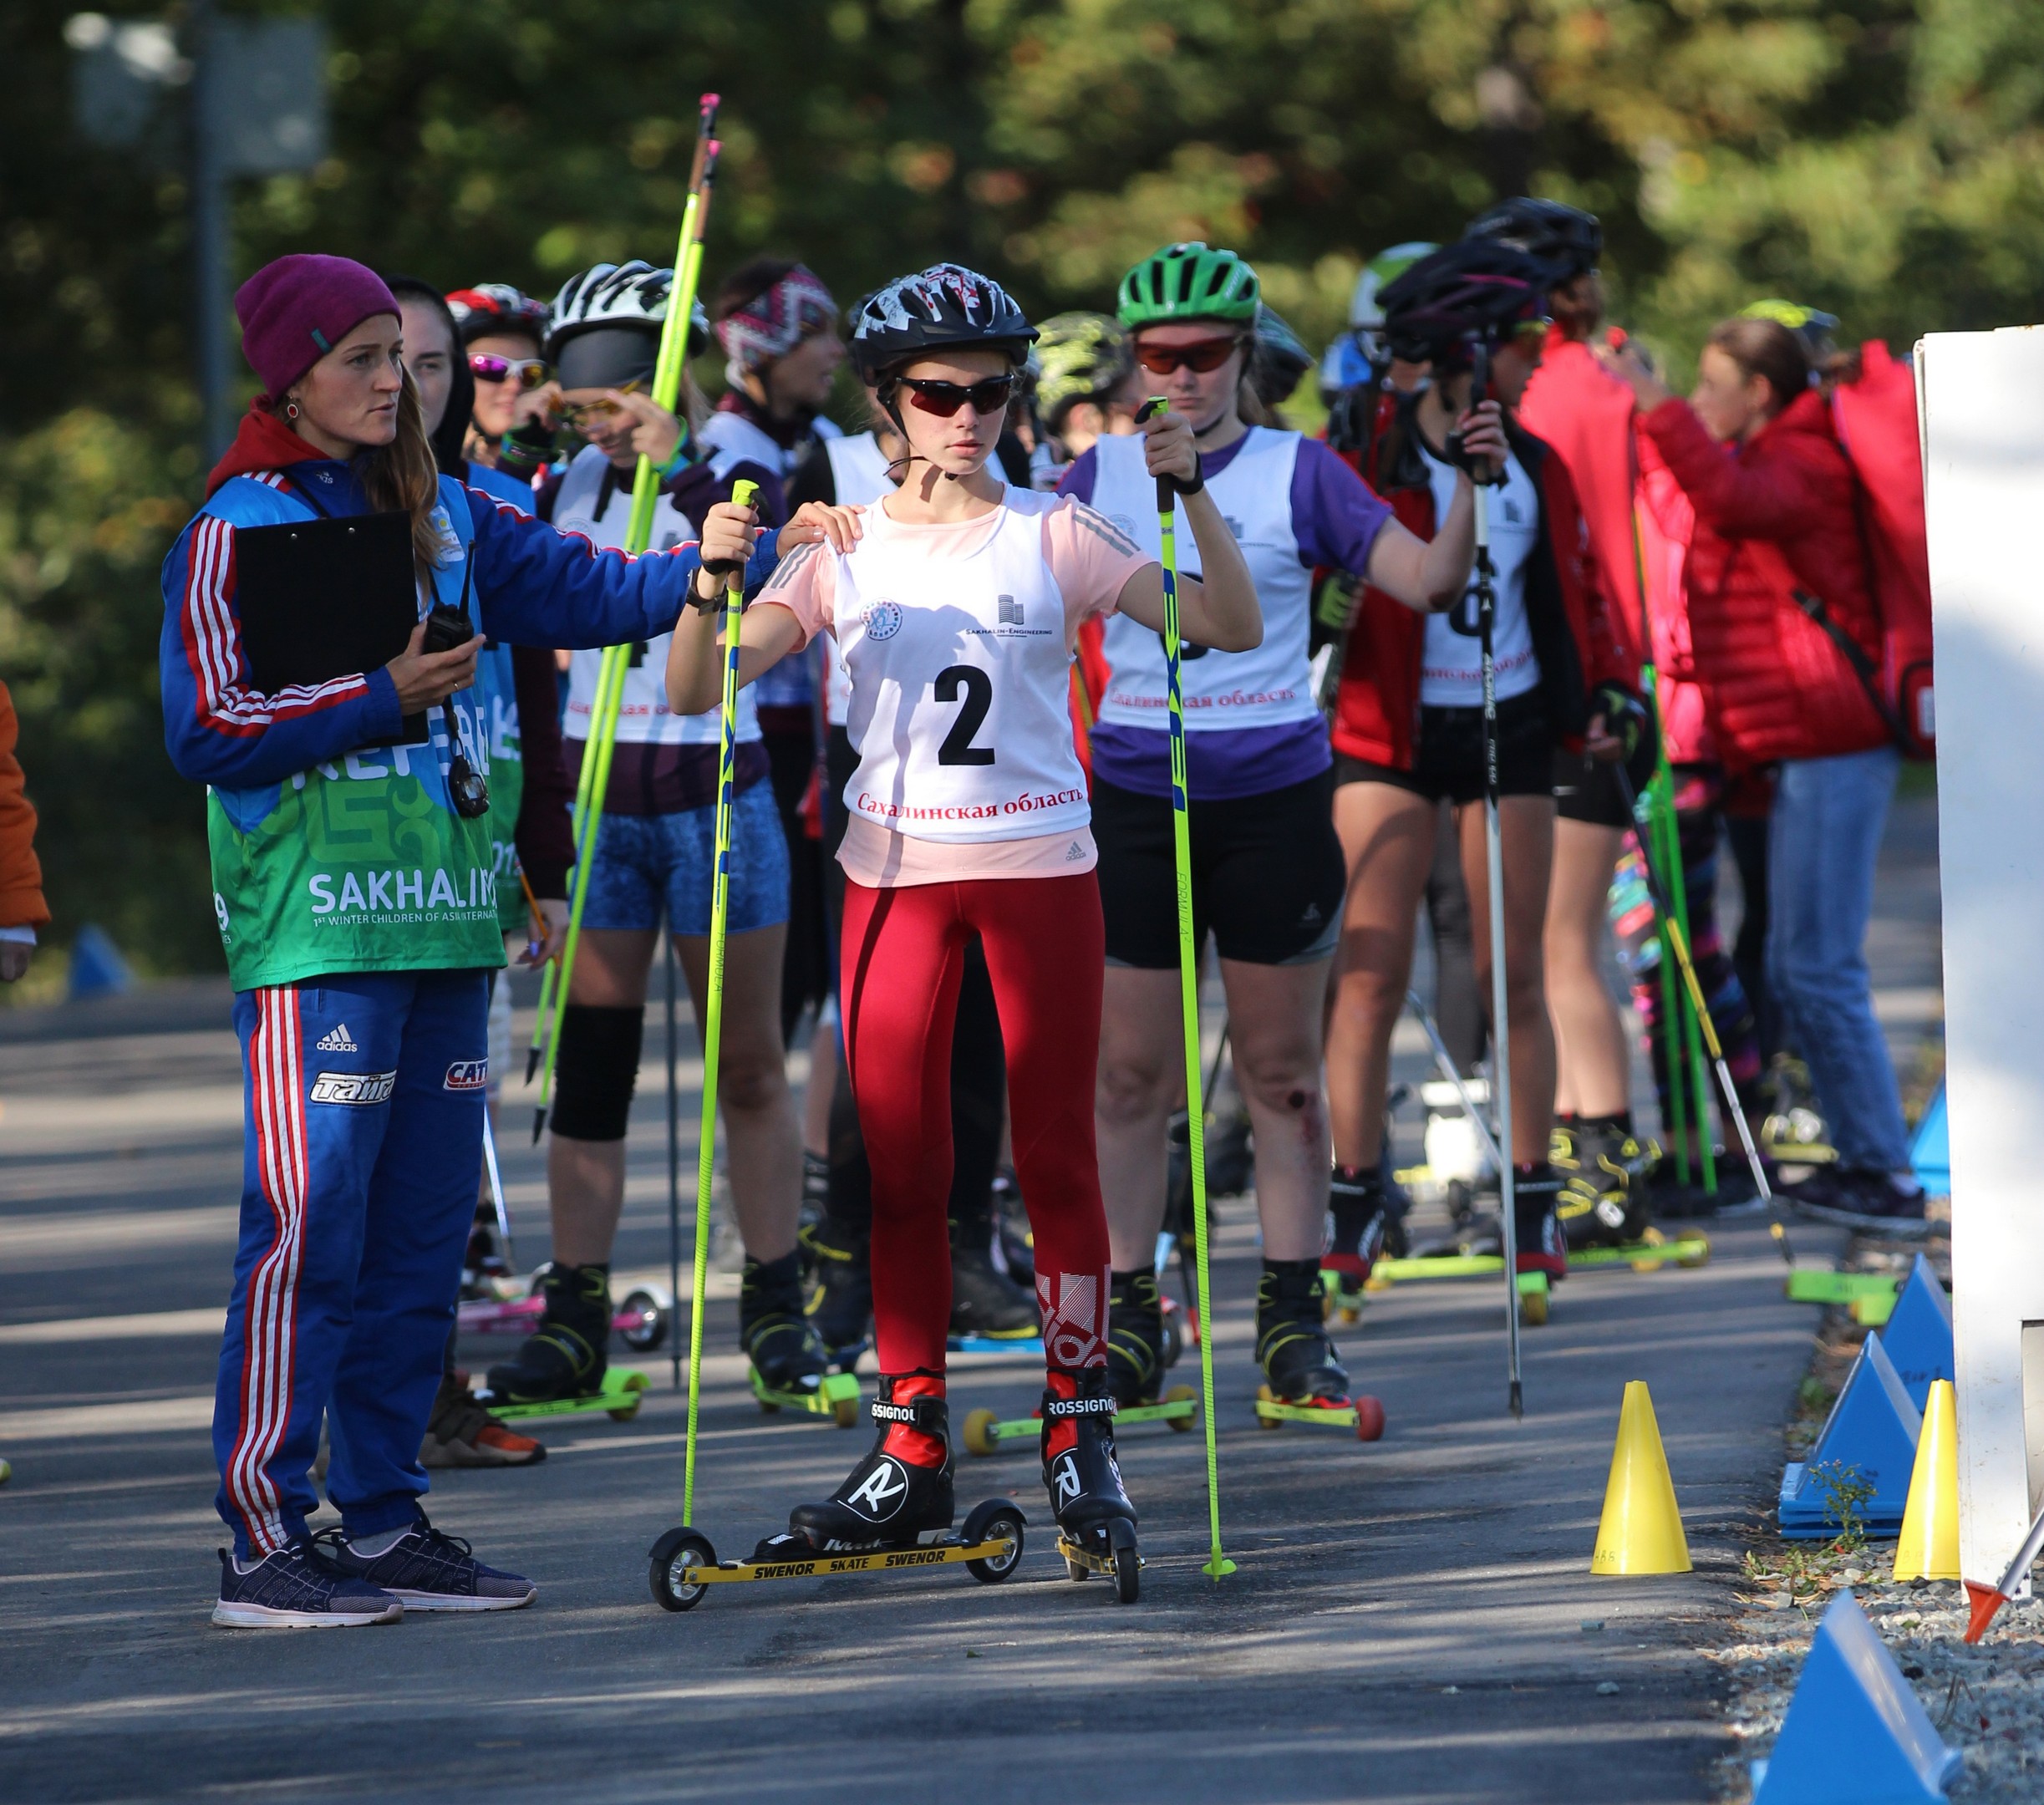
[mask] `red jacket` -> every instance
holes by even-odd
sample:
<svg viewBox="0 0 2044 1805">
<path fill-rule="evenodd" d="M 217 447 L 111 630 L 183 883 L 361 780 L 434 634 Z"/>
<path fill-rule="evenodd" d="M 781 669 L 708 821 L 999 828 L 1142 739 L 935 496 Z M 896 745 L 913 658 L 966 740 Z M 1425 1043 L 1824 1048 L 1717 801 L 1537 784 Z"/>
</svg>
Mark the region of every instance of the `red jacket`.
<svg viewBox="0 0 2044 1805">
<path fill-rule="evenodd" d="M 1542 497 L 1539 537 L 1527 568 L 1526 604 L 1548 711 L 1558 742 L 1579 749 L 1589 716 L 1590 691 L 1606 681 L 1634 690 L 1638 671 L 1628 669 L 1614 633 L 1582 511 L 1565 464 L 1543 441 L 1512 424 L 1507 427 L 1512 446 Z M 1337 753 L 1406 771 L 1413 768 L 1426 617 L 1367 585 L 1361 592 L 1344 656 L 1331 740 Z M 1396 469 L 1377 468 L 1398 399 L 1387 396 L 1381 407 L 1368 469 L 1358 469 L 1415 535 L 1431 541 L 1436 528 L 1431 490 L 1411 443 L 1410 400 L 1401 432 L 1393 435 L 1409 447 Z"/>
<path fill-rule="evenodd" d="M 1843 655 L 1794 599 L 1797 587 L 1814 596 L 1878 665 L 1881 653 L 1879 624 L 1869 587 L 1854 478 L 1819 396 L 1809 392 L 1797 398 L 1743 446 L 1731 453 L 1711 439 L 1687 403 L 1672 397 L 1645 416 L 1641 425 L 1694 508 L 1696 517 L 1684 573 L 1694 673 L 1704 692 L 1721 758 L 1734 773 L 1782 760 L 1837 755 L 1889 744 L 1889 734 Z"/>
<path fill-rule="evenodd" d="M 23 772 L 16 757 L 17 721 L 10 695 L 3 682 L 0 682 L 0 926 L 40 926 L 51 919 L 42 893 L 40 867 L 33 844 L 38 815 L 25 796 Z"/>
</svg>

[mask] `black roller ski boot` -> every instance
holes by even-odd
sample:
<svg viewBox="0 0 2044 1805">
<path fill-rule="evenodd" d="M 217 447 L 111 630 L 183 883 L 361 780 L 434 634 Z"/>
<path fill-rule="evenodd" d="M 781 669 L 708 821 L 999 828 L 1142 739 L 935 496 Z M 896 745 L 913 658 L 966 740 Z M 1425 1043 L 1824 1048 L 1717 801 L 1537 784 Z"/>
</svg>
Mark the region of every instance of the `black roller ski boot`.
<svg viewBox="0 0 2044 1805">
<path fill-rule="evenodd" d="M 1115 1404 L 1126 1409 L 1157 1403 L 1164 1371 L 1172 1362 L 1172 1350 L 1165 1328 L 1162 1297 L 1154 1271 L 1142 1269 L 1111 1274 L 1108 1304 L 1107 1386 Z"/>
<path fill-rule="evenodd" d="M 789 1533 L 760 1544 L 755 1559 L 786 1559 L 801 1548 L 826 1553 L 909 1547 L 949 1531 L 954 1517 L 953 1462 L 948 1433 L 948 1410 L 941 1379 L 918 1374 L 881 1378 L 878 1398 L 868 1406 L 879 1431 L 873 1447 L 826 1501 L 799 1506 L 791 1514 Z"/>
<path fill-rule="evenodd" d="M 524 1342 L 512 1361 L 491 1367 L 486 1375 L 490 1403 L 506 1405 L 547 1403 L 597 1395 L 603 1387 L 613 1313 L 607 1264 L 567 1266 L 549 1264 L 538 1274 L 543 1310 L 539 1325 Z"/>
<path fill-rule="evenodd" d="M 841 1372 L 852 1372 L 869 1341 L 872 1310 L 868 1235 L 827 1214 L 803 1236 L 813 1270 L 804 1310 L 831 1361 Z"/>
<path fill-rule="evenodd" d="M 1377 1259 L 1401 1255 L 1406 1246 L 1403 1223 L 1411 1199 L 1390 1176 L 1388 1156 L 1371 1168 L 1335 1166 L 1330 1184 L 1330 1246 L 1319 1262 L 1328 1313 L 1353 1322 L 1360 1313 L 1363 1291 Z"/>
<path fill-rule="evenodd" d="M 991 1253 L 995 1227 L 990 1212 L 974 1219 L 953 1219 L 950 1224 L 950 1252 L 953 1280 L 953 1300 L 948 1330 L 951 1336 L 963 1340 L 1005 1341 L 1034 1340 L 1041 1333 L 1041 1321 L 1034 1294 L 999 1269 Z"/>
<path fill-rule="evenodd" d="M 831 1365 L 826 1348 L 803 1309 L 799 1251 L 793 1251 L 770 1263 L 747 1258 L 742 1275 L 740 1304 L 740 1341 L 750 1361 L 755 1393 L 764 1397 L 802 1396 L 817 1392 Z"/>
<path fill-rule="evenodd" d="M 1315 1260 L 1264 1261 L 1258 1289 L 1257 1357 L 1265 1375 L 1265 1390 L 1274 1402 L 1345 1410 L 1350 1404 L 1349 1377 L 1325 1330 L 1320 1263 Z"/>
<path fill-rule="evenodd" d="M 1640 1240 L 1649 1220 L 1644 1198 L 1651 1159 L 1620 1121 L 1585 1118 L 1574 1122 L 1557 1124 L 1551 1135 L 1549 1162 L 1561 1181 L 1557 1211 L 1568 1246 L 1572 1249 L 1624 1246 Z"/>
<path fill-rule="evenodd" d="M 1551 1164 L 1518 1167 L 1514 1185 L 1515 1269 L 1518 1274 L 1543 1273 L 1552 1283 L 1567 1276 L 1569 1245 L 1560 1217 L 1563 1177 Z"/>
<path fill-rule="evenodd" d="M 1121 1603 L 1135 1602 L 1140 1588 L 1136 1513 L 1126 1492 L 1116 1456 L 1112 1418 L 1116 1406 L 1105 1368 L 1090 1367 L 1076 1372 L 1051 1368 L 1042 1399 L 1040 1441 L 1045 1483 L 1060 1530 L 1060 1546 L 1072 1579 L 1083 1580 L 1094 1572 L 1114 1575 Z"/>
<path fill-rule="evenodd" d="M 830 1167 L 825 1156 L 804 1149 L 802 1184 L 798 1219 L 798 1243 L 801 1254 L 801 1273 L 806 1282 L 814 1277 L 814 1262 L 811 1248 L 811 1238 L 826 1213 L 829 1197 Z"/>
</svg>

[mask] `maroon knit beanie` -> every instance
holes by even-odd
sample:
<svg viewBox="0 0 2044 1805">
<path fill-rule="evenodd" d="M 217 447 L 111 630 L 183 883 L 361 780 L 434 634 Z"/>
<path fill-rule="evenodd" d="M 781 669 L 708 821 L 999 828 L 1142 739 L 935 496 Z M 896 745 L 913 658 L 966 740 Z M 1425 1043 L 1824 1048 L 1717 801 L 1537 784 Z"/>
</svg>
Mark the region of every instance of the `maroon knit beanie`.
<svg viewBox="0 0 2044 1805">
<path fill-rule="evenodd" d="M 242 328 L 243 354 L 263 384 L 266 399 L 274 403 L 322 357 L 367 318 L 384 313 L 401 317 L 399 304 L 381 277 L 364 266 L 345 257 L 317 254 L 294 254 L 275 260 L 252 276 L 236 293 L 235 309 Z"/>
</svg>

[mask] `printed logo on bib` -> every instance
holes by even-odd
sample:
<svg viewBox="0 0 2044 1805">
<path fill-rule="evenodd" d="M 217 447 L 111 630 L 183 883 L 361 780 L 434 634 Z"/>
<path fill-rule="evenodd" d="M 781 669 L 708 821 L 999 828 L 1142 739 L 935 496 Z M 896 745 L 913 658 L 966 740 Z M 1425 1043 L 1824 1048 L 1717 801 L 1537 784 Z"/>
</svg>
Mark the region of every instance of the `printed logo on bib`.
<svg viewBox="0 0 2044 1805">
<path fill-rule="evenodd" d="M 892 638 L 900 631 L 903 620 L 903 610 L 898 604 L 890 600 L 882 599 L 866 606 L 862 611 L 860 618 L 867 637 L 873 640 L 883 642 Z"/>
<path fill-rule="evenodd" d="M 898 1511 L 909 1490 L 909 1480 L 899 1463 L 891 1457 L 883 1454 L 877 1457 L 872 1468 L 856 1488 L 847 1494 L 842 1502 L 867 1520 L 876 1523 L 885 1523 Z"/>
<path fill-rule="evenodd" d="M 388 1102 L 394 1092 L 396 1074 L 395 1070 L 382 1073 L 352 1074 L 321 1071 L 316 1076 L 308 1097 L 313 1103 L 373 1107 Z"/>
<path fill-rule="evenodd" d="M 488 1060 L 456 1060 L 449 1066 L 443 1088 L 450 1091 L 480 1091 L 486 1088 L 488 1075 Z"/>
</svg>

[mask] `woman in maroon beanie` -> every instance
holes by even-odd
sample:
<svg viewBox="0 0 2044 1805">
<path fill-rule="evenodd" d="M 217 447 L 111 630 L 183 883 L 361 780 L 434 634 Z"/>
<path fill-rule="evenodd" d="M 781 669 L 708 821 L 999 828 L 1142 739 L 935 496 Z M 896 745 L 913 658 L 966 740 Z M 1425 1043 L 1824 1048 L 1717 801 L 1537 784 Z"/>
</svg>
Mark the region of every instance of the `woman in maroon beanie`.
<svg viewBox="0 0 2044 1805">
<path fill-rule="evenodd" d="M 1691 399 L 1675 398 L 1630 347 L 1604 353 L 1606 364 L 1632 385 L 1645 433 L 1694 507 L 1696 520 L 1684 572 L 1694 666 L 1728 773 L 1776 765 L 1778 773 L 1770 826 L 1767 972 L 1789 1037 L 1804 1055 L 1837 1145 L 1838 1159 L 1786 1193 L 1801 1211 L 1822 1219 L 1907 1236 L 1925 1233 L 1923 1194 L 1911 1175 L 1896 1076 L 1873 1008 L 1863 943 L 1871 912 L 1874 865 L 1900 757 L 1889 728 L 1818 613 L 1879 664 L 1882 633 L 1858 511 L 1856 479 L 1817 393 L 1802 340 L 1777 321 L 1737 317 L 1710 333 Z"/>
<path fill-rule="evenodd" d="M 754 543 L 749 513 L 713 509 L 698 544 L 636 560 L 567 536 L 438 471 L 404 358 L 399 305 L 374 272 L 343 257 L 299 256 L 267 265 L 236 296 L 246 353 L 265 387 L 165 564 L 160 664 L 168 749 L 181 773 L 206 786 L 213 886 L 247 1077 L 240 1244 L 219 1369 L 213 1437 L 222 1477 L 216 1508 L 233 1532 L 213 1621 L 236 1627 L 319 1627 L 394 1621 L 404 1609 L 496 1610 L 531 1602 L 531 1582 L 486 1566 L 424 1516 L 420 1446 L 440 1371 L 475 1198 L 486 1086 L 486 973 L 503 964 L 487 811 L 449 782 L 457 757 L 487 775 L 489 736 L 472 687 L 483 634 L 510 644 L 598 647 L 668 633 L 695 586 L 724 582 L 704 564 L 744 565 Z M 325 524 L 394 513 L 404 518 L 419 605 L 462 609 L 476 632 L 451 651 L 426 653 L 422 628 L 382 667 L 262 689 L 244 647 L 245 609 L 287 621 L 312 604 L 252 583 L 320 585 L 323 567 L 259 580 L 255 572 L 289 544 L 338 567 L 353 536 Z M 333 1431 L 327 1487 L 342 1527 L 310 1536 L 311 1467 L 323 1416 Z M 404 717 L 430 716 L 431 738 L 407 740 Z M 296 540 L 253 536 L 295 526 Z"/>
</svg>

